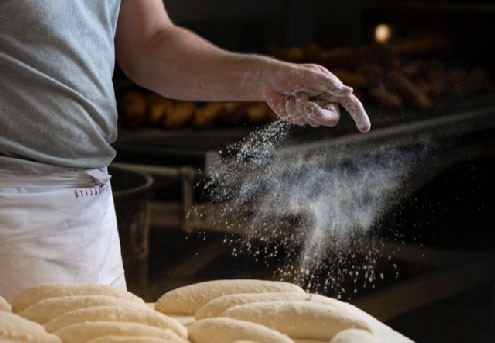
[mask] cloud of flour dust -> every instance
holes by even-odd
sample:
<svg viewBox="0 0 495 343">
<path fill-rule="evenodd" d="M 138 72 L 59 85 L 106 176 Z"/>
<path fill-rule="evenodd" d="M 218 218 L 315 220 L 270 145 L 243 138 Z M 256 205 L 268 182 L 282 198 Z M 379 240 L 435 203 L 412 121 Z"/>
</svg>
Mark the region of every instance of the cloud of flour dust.
<svg viewBox="0 0 495 343">
<path fill-rule="evenodd" d="M 402 192 L 410 170 L 418 156 L 418 152 L 406 152 L 391 148 L 380 148 L 355 154 L 352 149 L 335 148 L 330 145 L 307 153 L 303 150 L 299 153 L 279 153 L 288 136 L 288 125 L 281 122 L 276 122 L 263 129 L 255 132 L 242 142 L 231 148 L 236 153 L 217 165 L 212 180 L 206 188 L 212 198 L 218 201 L 225 201 L 225 207 L 217 220 L 222 221 L 236 216 L 231 214 L 250 212 L 249 226 L 233 221 L 229 226 L 244 225 L 235 230 L 245 232 L 246 237 L 279 240 L 297 240 L 302 248 L 299 257 L 299 266 L 293 269 L 299 279 L 304 279 L 330 255 L 344 254 L 360 239 L 365 236 L 374 223 Z"/>
</svg>

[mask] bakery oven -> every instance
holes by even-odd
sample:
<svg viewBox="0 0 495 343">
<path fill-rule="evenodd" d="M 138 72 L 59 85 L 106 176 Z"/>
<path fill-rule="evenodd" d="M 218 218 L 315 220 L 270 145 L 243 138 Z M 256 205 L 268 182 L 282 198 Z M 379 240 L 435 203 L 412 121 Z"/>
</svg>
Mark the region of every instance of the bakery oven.
<svg viewBox="0 0 495 343">
<path fill-rule="evenodd" d="M 495 6 L 489 1 L 316 1 L 252 1 L 231 7 L 228 1 L 165 1 L 172 19 L 227 49 L 262 53 L 293 62 L 323 64 L 353 88 L 371 115 L 372 132 L 359 135 L 346 115 L 336 129 L 294 127 L 277 122 L 273 113 L 263 103 L 224 103 L 180 102 L 155 95 L 132 84 L 117 69 L 115 79 L 121 125 L 115 165 L 151 175 L 154 180 L 154 196 L 150 204 L 149 274 L 145 292 L 151 299 L 165 290 L 191 282 L 216 278 L 253 277 L 295 281 L 312 290 L 348 300 L 418 340 L 434 336 L 437 332 L 419 319 L 443 300 L 444 308 L 476 312 L 487 331 L 494 321 L 492 298 L 495 270 L 495 236 L 493 232 L 493 162 L 495 151 L 495 89 L 493 81 L 495 49 L 487 37 L 495 17 Z M 438 328 L 448 326 L 441 318 L 433 324 Z M 469 338 L 471 328 L 466 324 L 464 335 Z"/>
</svg>

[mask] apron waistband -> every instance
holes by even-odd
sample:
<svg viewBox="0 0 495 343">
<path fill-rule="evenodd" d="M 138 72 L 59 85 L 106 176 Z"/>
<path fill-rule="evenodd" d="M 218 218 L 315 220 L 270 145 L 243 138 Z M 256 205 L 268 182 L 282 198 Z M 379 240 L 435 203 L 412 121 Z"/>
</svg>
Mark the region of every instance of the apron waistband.
<svg viewBox="0 0 495 343">
<path fill-rule="evenodd" d="M 10 188 L 14 187 L 27 188 L 69 188 L 88 187 L 100 185 L 107 183 L 112 176 L 107 173 L 107 168 L 101 169 L 78 170 L 63 172 L 59 172 L 47 175 L 20 175 L 1 173 L 0 171 L 0 188 Z"/>
</svg>

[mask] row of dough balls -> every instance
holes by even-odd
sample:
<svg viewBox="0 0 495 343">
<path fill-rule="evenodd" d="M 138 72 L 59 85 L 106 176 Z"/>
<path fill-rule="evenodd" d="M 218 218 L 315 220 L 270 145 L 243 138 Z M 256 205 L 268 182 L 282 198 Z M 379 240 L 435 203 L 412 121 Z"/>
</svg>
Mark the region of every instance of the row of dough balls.
<svg viewBox="0 0 495 343">
<path fill-rule="evenodd" d="M 378 341 L 364 312 L 351 305 L 332 298 L 307 293 L 300 287 L 291 283 L 259 280 L 244 280 L 221 280 L 202 282 L 178 288 L 164 294 L 155 304 L 155 311 L 174 316 L 194 316 L 194 320 L 188 326 L 188 339 L 195 343 L 232 343 L 238 341 L 265 343 L 320 343 L 373 343 Z"/>
<path fill-rule="evenodd" d="M 33 287 L 22 292 L 14 298 L 11 306 L 0 297 L 0 342 L 78 342 L 179 343 L 320 343 L 351 343 L 356 342 L 365 343 L 378 342 L 362 311 L 349 304 L 327 297 L 305 293 L 303 289 L 291 283 L 257 280 L 217 280 L 181 287 L 166 293 L 155 303 L 154 310 L 134 294 L 106 285 L 86 285 L 46 284 Z M 186 327 L 173 317 L 188 316 L 194 319 Z"/>
<path fill-rule="evenodd" d="M 0 342 L 83 343 L 109 343 L 116 342 L 139 343 L 187 343 L 187 328 L 174 319 L 154 310 L 140 298 L 129 292 L 107 285 L 42 284 L 28 289 L 20 293 L 13 299 L 11 308 L 5 301 L 1 301 L 1 308 L 5 310 L 0 313 Z"/>
</svg>

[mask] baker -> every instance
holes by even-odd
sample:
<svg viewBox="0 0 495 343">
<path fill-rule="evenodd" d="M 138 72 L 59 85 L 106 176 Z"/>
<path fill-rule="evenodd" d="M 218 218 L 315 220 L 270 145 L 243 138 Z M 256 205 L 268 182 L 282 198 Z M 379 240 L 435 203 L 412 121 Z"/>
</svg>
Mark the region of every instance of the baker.
<svg viewBox="0 0 495 343">
<path fill-rule="evenodd" d="M 23 289 L 44 282 L 91 283 L 109 284 L 126 288 L 109 176 L 106 170 L 116 153 L 110 144 L 117 138 L 117 112 L 112 80 L 115 60 L 133 81 L 166 97 L 183 100 L 222 101 L 266 101 L 281 119 L 298 125 L 335 126 L 339 119 L 341 105 L 351 115 L 360 131 L 367 132 L 370 128 L 370 122 L 361 104 L 349 88 L 322 66 L 287 63 L 264 56 L 229 52 L 215 46 L 191 32 L 172 23 L 161 0 L 49 0 L 2 0 L 0 5 L 0 293 L 8 300 Z"/>
</svg>

